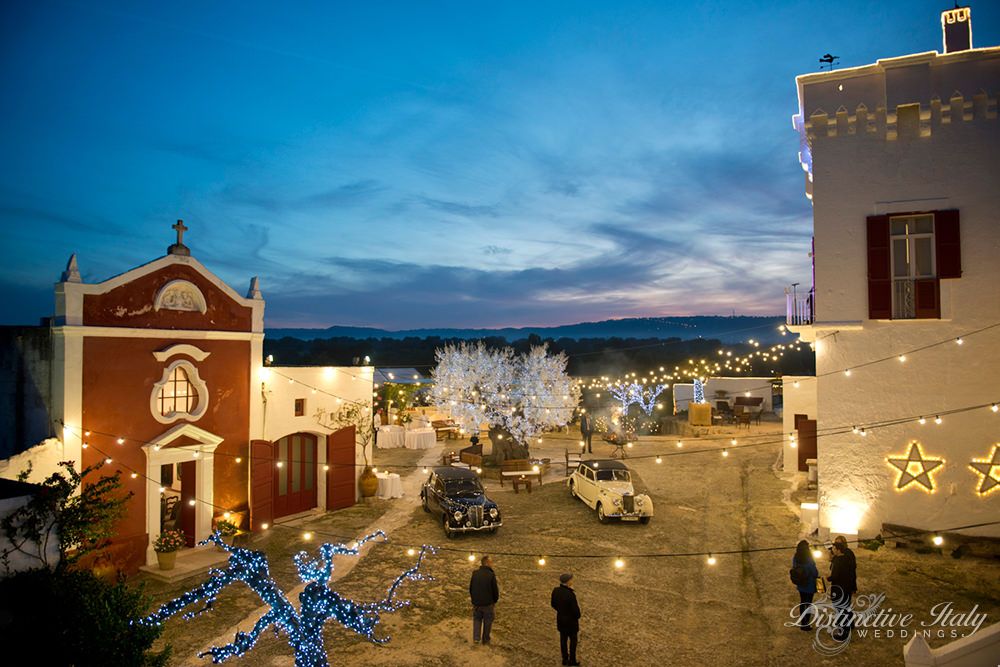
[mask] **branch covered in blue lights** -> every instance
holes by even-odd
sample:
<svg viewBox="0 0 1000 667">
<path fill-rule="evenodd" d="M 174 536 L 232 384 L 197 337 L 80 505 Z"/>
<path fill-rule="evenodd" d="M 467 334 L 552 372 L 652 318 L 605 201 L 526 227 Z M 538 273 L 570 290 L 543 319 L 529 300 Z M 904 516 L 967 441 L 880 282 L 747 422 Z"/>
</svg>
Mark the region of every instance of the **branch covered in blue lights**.
<svg viewBox="0 0 1000 667">
<path fill-rule="evenodd" d="M 316 558 L 303 551 L 293 557 L 300 579 L 307 585 L 299 595 L 298 611 L 270 576 L 268 559 L 263 552 L 227 545 L 217 531 L 200 544 L 213 543 L 231 554 L 226 569 L 213 569 L 207 581 L 165 605 L 142 621 L 147 624 L 158 624 L 196 602 L 203 602 L 205 606 L 182 615 L 185 620 L 212 609 L 218 594 L 228 585 L 241 581 L 257 593 L 270 610 L 261 617 L 250 632 L 237 632 L 233 642 L 220 647 L 213 647 L 198 657 L 211 656 L 213 663 L 220 663 L 234 656 L 241 656 L 248 652 L 267 628 L 272 625 L 276 635 L 284 633 L 295 654 L 295 667 L 328 667 L 323 635 L 325 621 L 332 619 L 374 643 L 386 643 L 390 637 L 379 638 L 374 635 L 382 613 L 395 611 L 410 603 L 396 598 L 397 589 L 404 581 L 429 580 L 420 570 L 425 554 L 434 552 L 433 547 L 423 545 L 414 565 L 395 578 L 382 601 L 359 603 L 343 597 L 328 587 L 333 568 L 333 557 L 338 555 L 357 556 L 363 544 L 377 538 L 387 541 L 385 533 L 379 530 L 348 545 L 324 543 L 318 547 Z"/>
<path fill-rule="evenodd" d="M 656 385 L 648 385 L 635 382 L 627 383 L 623 381 L 608 387 L 612 396 L 622 404 L 622 414 L 627 415 L 629 406 L 636 403 L 647 415 L 651 415 L 656 405 L 656 398 L 669 386 L 660 384 Z"/>
</svg>

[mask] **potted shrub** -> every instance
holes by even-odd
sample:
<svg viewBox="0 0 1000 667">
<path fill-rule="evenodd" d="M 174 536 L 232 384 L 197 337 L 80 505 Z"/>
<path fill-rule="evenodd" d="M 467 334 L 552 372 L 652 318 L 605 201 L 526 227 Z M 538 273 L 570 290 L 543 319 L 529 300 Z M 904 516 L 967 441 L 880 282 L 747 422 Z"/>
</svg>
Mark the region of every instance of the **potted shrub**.
<svg viewBox="0 0 1000 667">
<path fill-rule="evenodd" d="M 231 546 L 233 543 L 234 536 L 238 533 L 238 529 L 235 523 L 224 519 L 216 521 L 215 526 L 215 531 L 218 532 L 224 543 Z"/>
<path fill-rule="evenodd" d="M 186 546 L 186 539 L 182 530 L 166 530 L 156 537 L 153 544 L 161 570 L 169 570 L 175 567 L 177 551 Z"/>
</svg>

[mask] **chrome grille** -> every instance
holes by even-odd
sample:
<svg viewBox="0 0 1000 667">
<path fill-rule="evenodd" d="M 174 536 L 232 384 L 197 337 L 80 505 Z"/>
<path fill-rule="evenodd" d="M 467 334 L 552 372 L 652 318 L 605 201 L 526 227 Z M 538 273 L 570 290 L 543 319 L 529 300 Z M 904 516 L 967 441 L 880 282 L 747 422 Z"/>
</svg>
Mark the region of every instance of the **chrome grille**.
<svg viewBox="0 0 1000 667">
<path fill-rule="evenodd" d="M 469 515 L 473 527 L 482 527 L 484 510 L 483 505 L 477 505 L 470 508 Z"/>
<path fill-rule="evenodd" d="M 629 513 L 634 513 L 635 507 L 634 496 L 630 495 L 623 495 L 623 508 L 624 512 Z"/>
</svg>

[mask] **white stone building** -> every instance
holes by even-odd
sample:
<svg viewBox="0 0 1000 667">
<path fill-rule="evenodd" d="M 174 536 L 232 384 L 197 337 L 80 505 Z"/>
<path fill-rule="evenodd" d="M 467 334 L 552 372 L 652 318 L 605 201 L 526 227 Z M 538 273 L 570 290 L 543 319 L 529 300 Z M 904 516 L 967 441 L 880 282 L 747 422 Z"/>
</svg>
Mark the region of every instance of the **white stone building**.
<svg viewBox="0 0 1000 667">
<path fill-rule="evenodd" d="M 806 173 L 806 192 L 814 207 L 814 290 L 789 305 L 788 327 L 815 345 L 817 378 L 798 378 L 784 386 L 786 420 L 799 412 L 817 423 L 820 526 L 838 533 L 873 535 L 886 523 L 937 531 L 1000 519 L 1000 439 L 1000 416 L 990 405 L 1000 400 L 1000 125 L 996 113 L 1000 81 L 1000 47 L 972 48 L 970 10 L 959 8 L 942 13 L 945 53 L 931 51 L 880 60 L 871 65 L 797 76 L 799 111 L 792 120 L 801 137 L 800 161 Z M 1000 525 L 968 529 L 973 534 L 1000 536 Z M 786 441 L 786 469 L 795 464 L 796 454 Z"/>
</svg>

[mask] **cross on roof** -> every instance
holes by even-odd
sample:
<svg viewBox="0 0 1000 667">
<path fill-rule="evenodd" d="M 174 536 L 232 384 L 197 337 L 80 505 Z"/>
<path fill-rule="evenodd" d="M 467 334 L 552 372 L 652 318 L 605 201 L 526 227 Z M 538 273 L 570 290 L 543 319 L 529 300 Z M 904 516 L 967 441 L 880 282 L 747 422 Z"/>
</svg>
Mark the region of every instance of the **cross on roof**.
<svg viewBox="0 0 1000 667">
<path fill-rule="evenodd" d="M 172 227 L 177 233 L 177 239 L 176 243 L 179 245 L 183 245 L 183 233 L 189 229 L 184 225 L 183 220 L 178 220 Z"/>
</svg>

